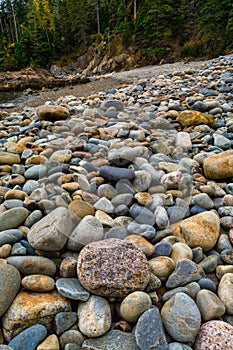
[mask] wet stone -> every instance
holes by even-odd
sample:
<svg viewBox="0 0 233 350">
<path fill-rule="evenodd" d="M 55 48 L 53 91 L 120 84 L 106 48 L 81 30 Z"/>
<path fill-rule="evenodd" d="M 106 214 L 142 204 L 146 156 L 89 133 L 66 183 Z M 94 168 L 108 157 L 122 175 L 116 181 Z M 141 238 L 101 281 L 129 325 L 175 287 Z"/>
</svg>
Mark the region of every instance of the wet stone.
<svg viewBox="0 0 233 350">
<path fill-rule="evenodd" d="M 150 277 L 148 263 L 145 256 L 136 246 L 131 243 L 112 238 L 98 242 L 91 243 L 82 249 L 79 256 L 77 269 L 78 277 L 83 287 L 92 293 L 104 296 L 123 297 L 136 290 L 144 290 L 149 281 Z"/>
<path fill-rule="evenodd" d="M 56 282 L 56 286 L 59 293 L 65 297 L 69 299 L 76 300 L 87 301 L 90 296 L 90 293 L 82 287 L 82 286 L 77 278 L 59 278 Z"/>
</svg>

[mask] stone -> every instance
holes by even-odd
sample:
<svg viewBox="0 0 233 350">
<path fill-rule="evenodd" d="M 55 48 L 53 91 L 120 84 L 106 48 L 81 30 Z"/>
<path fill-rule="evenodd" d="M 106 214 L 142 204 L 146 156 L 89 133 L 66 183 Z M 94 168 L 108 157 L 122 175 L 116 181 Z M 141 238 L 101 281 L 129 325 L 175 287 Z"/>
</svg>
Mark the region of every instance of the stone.
<svg viewBox="0 0 233 350">
<path fill-rule="evenodd" d="M 63 334 L 66 330 L 70 329 L 77 321 L 77 313 L 75 312 L 60 312 L 56 314 L 54 320 L 54 326 L 56 334 L 59 335 Z"/>
<path fill-rule="evenodd" d="M 113 297 L 118 297 L 123 298 L 128 294 L 137 290 L 144 290 L 148 283 L 150 278 L 148 262 L 145 256 L 136 246 L 131 243 L 117 239 L 113 238 L 91 243 L 83 248 L 79 254 L 77 270 L 78 277 L 83 287 L 92 293 L 99 295 Z"/>
<path fill-rule="evenodd" d="M 191 142 L 190 134 L 186 132 L 178 132 L 176 136 L 175 145 L 177 146 L 181 146 L 184 150 L 188 149 L 192 149 L 192 140 Z"/>
<path fill-rule="evenodd" d="M 47 332 L 46 327 L 40 324 L 36 324 L 26 329 L 19 334 L 9 342 L 9 346 L 13 348 L 15 350 L 22 350 L 20 349 L 28 350 L 35 349 L 40 342 L 47 336 Z"/>
<path fill-rule="evenodd" d="M 72 232 L 69 237 L 68 243 L 67 245 L 68 249 L 75 250 L 81 250 L 82 247 L 89 244 L 90 243 L 102 240 L 104 236 L 104 231 L 103 226 L 99 219 L 98 219 L 94 216 L 90 215 L 86 215 L 80 222 Z"/>
<path fill-rule="evenodd" d="M 154 257 L 163 256 L 167 256 L 169 257 L 172 251 L 172 245 L 168 242 L 161 242 L 163 241 L 159 242 L 154 245 L 155 251 L 153 255 L 153 259 Z"/>
<path fill-rule="evenodd" d="M 34 166 L 30 166 L 25 172 L 24 175 L 26 179 L 38 180 L 38 179 L 43 177 L 47 172 L 47 167 L 44 165 L 32 165 Z"/>
<path fill-rule="evenodd" d="M 8 164 L 6 165 L 20 164 L 21 160 L 20 161 L 20 156 L 18 154 L 7 152 L 0 152 L 0 165 Z"/>
<path fill-rule="evenodd" d="M 206 178 L 213 179 L 220 179 L 229 178 L 233 176 L 233 151 L 232 149 L 217 154 L 211 155 L 207 157 L 203 160 L 203 167 L 204 173 Z"/>
<path fill-rule="evenodd" d="M 40 256 L 11 256 L 7 258 L 7 262 L 12 265 L 16 267 L 22 275 L 26 275 L 41 274 L 50 276 L 54 276 L 56 272 L 56 266 L 54 262 L 48 258 Z"/>
<path fill-rule="evenodd" d="M 181 242 L 186 243 L 190 248 L 201 247 L 204 251 L 208 251 L 212 249 L 215 245 L 219 236 L 220 227 L 220 223 L 218 215 L 213 212 L 209 211 L 198 214 L 174 224 L 171 227 L 173 235 L 177 236 Z"/>
<path fill-rule="evenodd" d="M 89 299 L 90 295 L 88 291 L 84 289 L 77 278 L 59 278 L 56 282 L 56 286 L 59 293 L 65 297 L 69 299 L 75 300 L 86 301 Z"/>
<path fill-rule="evenodd" d="M 69 344 L 74 344 L 75 348 L 71 348 L 69 349 L 75 350 L 77 349 L 77 345 L 78 346 L 78 350 L 81 350 L 81 347 L 84 340 L 85 339 L 83 335 L 80 331 L 73 329 L 75 330 L 68 330 L 66 331 L 60 336 L 59 341 L 60 344 L 62 349 L 66 349 L 66 345 Z"/>
<path fill-rule="evenodd" d="M 70 212 L 72 218 L 78 221 L 81 221 L 85 216 L 90 215 L 94 216 L 95 215 L 95 211 L 92 205 L 89 203 L 85 201 L 81 200 L 73 200 L 68 206 L 68 208 Z"/>
<path fill-rule="evenodd" d="M 91 339 L 87 339 L 83 342 L 82 349 L 83 350 L 116 350 L 138 350 L 138 348 L 136 344 L 135 336 L 131 333 L 127 333 L 119 330 L 113 329 L 102 336 L 95 339 L 95 338 Z"/>
<path fill-rule="evenodd" d="M 153 226 L 145 224 L 141 224 L 141 225 L 133 221 L 127 226 L 127 231 L 131 234 L 136 234 L 141 236 L 147 239 L 148 240 L 150 240 L 154 238 L 156 230 L 155 229 Z"/>
<path fill-rule="evenodd" d="M 158 206 L 155 210 L 154 214 L 155 218 L 155 222 L 159 229 L 164 229 L 168 227 L 169 223 L 169 221 L 166 209 L 164 207 L 160 206 Z"/>
<path fill-rule="evenodd" d="M 213 320 L 203 324 L 200 329 L 197 335 L 194 347 L 194 350 L 218 350 L 229 349 L 229 350 L 233 348 L 233 336 L 232 338 L 233 330 L 233 326 L 223 321 L 217 320 Z"/>
<path fill-rule="evenodd" d="M 142 314 L 146 311 L 150 309 L 152 305 L 152 302 L 148 294 L 144 292 L 140 291 L 136 291 L 136 292 L 131 293 L 122 300 L 120 307 L 120 313 L 123 318 L 127 321 L 132 322 L 136 322 L 141 315 Z"/>
<path fill-rule="evenodd" d="M 22 224 L 27 217 L 28 215 L 28 211 L 26 208 L 20 207 L 16 207 L 18 208 L 13 208 L 6 211 L 0 214 L 0 226 L 2 231 L 16 228 Z"/>
<path fill-rule="evenodd" d="M 195 263 L 191 260 L 187 259 L 179 260 L 174 271 L 170 275 L 166 283 L 166 287 L 169 288 L 174 288 L 179 286 L 183 286 L 190 282 L 198 281 L 200 279 L 205 277 L 205 274 L 202 268 Z"/>
<path fill-rule="evenodd" d="M 147 224 L 152 226 L 154 225 L 156 220 L 155 216 L 152 211 L 145 207 L 135 203 L 130 208 L 130 214 L 132 218 L 136 220 L 139 224 Z"/>
<path fill-rule="evenodd" d="M 186 344 L 182 343 L 174 342 L 170 343 L 169 342 L 168 349 L 169 350 L 192 350 L 192 348 Z"/>
<path fill-rule="evenodd" d="M 70 115 L 69 111 L 66 107 L 62 106 L 46 105 L 42 105 L 36 108 L 36 112 L 38 116 L 39 120 L 45 120 L 54 122 L 55 121 L 59 120 L 63 120 L 67 119 Z"/>
<path fill-rule="evenodd" d="M 226 308 L 226 312 L 231 315 L 233 315 L 233 301 L 232 297 L 233 293 L 233 273 L 227 273 L 223 275 L 220 281 L 218 288 L 218 295 L 219 297 L 223 302 Z"/>
<path fill-rule="evenodd" d="M 149 267 L 150 271 L 160 279 L 163 281 L 165 281 L 170 275 L 174 270 L 176 265 L 175 266 L 175 262 L 169 257 L 165 256 L 159 256 L 149 260 Z"/>
<path fill-rule="evenodd" d="M 110 329 L 112 321 L 110 305 L 106 299 L 100 296 L 93 295 L 85 302 L 80 302 L 78 308 L 78 325 L 81 332 L 83 334 L 90 338 L 102 336 L 104 334 Z"/>
<path fill-rule="evenodd" d="M 100 210 L 106 213 L 111 214 L 114 212 L 114 207 L 110 200 L 106 199 L 108 198 L 102 197 L 94 204 L 94 208 L 97 210 Z"/>
<path fill-rule="evenodd" d="M 201 112 L 193 110 L 185 110 L 181 112 L 180 112 L 178 118 L 177 116 L 177 121 L 184 127 L 200 125 L 203 124 L 213 126 L 215 123 L 215 121 L 212 115 L 205 114 Z"/>
<path fill-rule="evenodd" d="M 124 240 L 130 242 L 134 244 L 147 256 L 151 256 L 154 252 L 155 251 L 154 246 L 143 237 L 138 235 L 128 235 L 128 236 L 124 238 Z"/>
<path fill-rule="evenodd" d="M 122 179 L 133 180 L 135 176 L 134 172 L 131 170 L 127 168 L 122 168 L 110 166 L 105 165 L 107 166 L 103 166 L 99 168 L 100 176 L 101 176 L 111 181 L 117 181 Z"/>
<path fill-rule="evenodd" d="M 0 310 L 0 316 L 2 316 L 7 310 L 13 301 L 18 292 L 20 287 L 21 277 L 17 269 L 13 266 L 9 264 L 4 263 L 4 260 L 0 260 L 0 293 L 1 297 Z"/>
<path fill-rule="evenodd" d="M 18 229 L 9 229 L 0 232 L 0 246 L 3 246 L 5 244 L 12 244 L 19 241 L 23 238 L 23 232 Z"/>
<path fill-rule="evenodd" d="M 27 236 L 27 238 L 32 247 L 44 251 L 57 251 L 63 248 L 67 241 L 70 233 L 72 229 L 73 225 L 69 212 L 66 208 L 62 207 L 58 207 L 32 226 Z"/>
<path fill-rule="evenodd" d="M 188 245 L 184 243 L 179 242 L 172 245 L 172 251 L 170 257 L 175 263 L 183 259 L 188 259 L 192 260 L 193 256 L 193 254 L 192 250 Z"/>
<path fill-rule="evenodd" d="M 21 333 L 25 329 L 33 325 L 40 324 L 44 325 L 47 329 L 51 329 L 52 324 L 55 316 L 58 312 L 65 311 L 71 311 L 71 307 L 69 301 L 63 297 L 55 291 L 48 293 L 42 293 L 27 291 L 20 291 L 17 295 L 10 307 L 4 315 L 2 320 L 3 332 L 5 338 L 8 342 L 17 335 Z"/>
<path fill-rule="evenodd" d="M 51 161 L 55 161 L 63 164 L 64 163 L 69 163 L 70 159 L 71 161 L 72 154 L 70 150 L 58 150 L 56 151 L 51 155 L 49 160 Z"/>
<path fill-rule="evenodd" d="M 153 307 L 142 314 L 138 320 L 135 329 L 135 336 L 137 345 L 140 350 L 160 349 L 164 346 L 167 346 L 167 342 L 162 322 L 159 310 L 157 307 Z"/>
<path fill-rule="evenodd" d="M 193 299 L 186 294 L 181 292 L 182 293 L 177 293 L 168 300 L 163 306 L 161 312 L 161 317 L 164 325 L 167 331 L 172 337 L 174 339 L 180 342 L 193 343 L 200 328 L 201 324 L 201 315 Z"/>
<path fill-rule="evenodd" d="M 206 321 L 217 319 L 219 319 L 225 312 L 225 308 L 224 304 L 216 294 L 208 290 L 204 289 L 201 289 L 197 294 L 196 299 L 196 303 L 201 314 L 203 320 Z"/>
<path fill-rule="evenodd" d="M 37 346 L 36 350 L 60 350 L 59 340 L 55 334 L 52 334 L 47 337 Z"/>
<path fill-rule="evenodd" d="M 35 292 L 48 292 L 53 290 L 55 285 L 54 279 L 50 277 L 45 275 L 41 275 L 37 274 L 38 275 L 32 275 L 26 276 L 22 279 L 21 283 L 24 288 Z"/>
</svg>

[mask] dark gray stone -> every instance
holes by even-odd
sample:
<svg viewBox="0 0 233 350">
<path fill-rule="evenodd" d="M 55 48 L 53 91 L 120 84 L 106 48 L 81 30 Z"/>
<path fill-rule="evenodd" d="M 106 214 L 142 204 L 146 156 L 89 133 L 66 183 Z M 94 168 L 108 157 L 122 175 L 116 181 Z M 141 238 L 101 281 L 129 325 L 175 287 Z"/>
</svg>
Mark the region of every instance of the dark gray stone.
<svg viewBox="0 0 233 350">
<path fill-rule="evenodd" d="M 100 175 L 105 178 L 109 180 L 116 181 L 123 179 L 127 179 L 130 180 L 134 179 L 135 175 L 133 171 L 127 168 L 122 168 L 110 166 L 103 166 L 101 167 L 100 168 Z"/>
<path fill-rule="evenodd" d="M 56 314 L 54 320 L 54 325 L 55 331 L 57 335 L 60 335 L 73 326 L 77 321 L 77 313 L 75 312 L 60 312 Z"/>
</svg>

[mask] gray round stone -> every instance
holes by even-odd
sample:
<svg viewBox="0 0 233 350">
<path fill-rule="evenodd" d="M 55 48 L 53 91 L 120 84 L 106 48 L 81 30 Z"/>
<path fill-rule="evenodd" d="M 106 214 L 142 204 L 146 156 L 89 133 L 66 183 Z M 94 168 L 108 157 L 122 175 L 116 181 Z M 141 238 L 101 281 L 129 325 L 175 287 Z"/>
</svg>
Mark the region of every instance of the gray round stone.
<svg viewBox="0 0 233 350">
<path fill-rule="evenodd" d="M 82 286 L 77 278 L 59 278 L 56 282 L 56 286 L 59 293 L 65 297 L 71 299 L 76 300 L 87 301 L 90 296 L 90 293 L 86 290 Z"/>
<path fill-rule="evenodd" d="M 20 350 L 24 349 L 25 350 L 29 350 L 36 349 L 37 345 L 45 338 L 47 334 L 47 330 L 45 326 L 38 324 L 27 328 L 11 340 L 8 345 L 14 349 L 15 350 Z"/>
</svg>

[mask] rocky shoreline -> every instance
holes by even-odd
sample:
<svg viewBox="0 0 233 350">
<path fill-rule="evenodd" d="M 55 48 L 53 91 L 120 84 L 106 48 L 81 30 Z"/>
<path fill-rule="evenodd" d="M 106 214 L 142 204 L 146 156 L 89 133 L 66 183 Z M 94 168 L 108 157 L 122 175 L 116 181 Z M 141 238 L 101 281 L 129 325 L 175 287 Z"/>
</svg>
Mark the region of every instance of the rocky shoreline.
<svg viewBox="0 0 233 350">
<path fill-rule="evenodd" d="M 0 182 L 0 291 L 1 297 L 0 314 L 1 320 L 0 349 L 11 350 L 127 350 L 233 350 L 233 150 L 233 56 L 225 56 L 191 66 L 155 72 L 151 71 L 142 78 L 136 74 L 135 82 L 120 85 L 92 95 L 70 94 L 47 100 L 43 105 L 25 106 L 18 110 L 3 110 L 1 123 Z"/>
</svg>

